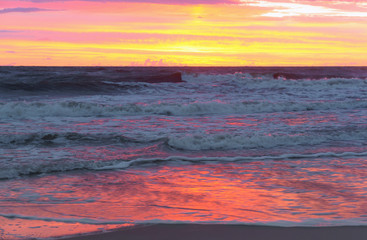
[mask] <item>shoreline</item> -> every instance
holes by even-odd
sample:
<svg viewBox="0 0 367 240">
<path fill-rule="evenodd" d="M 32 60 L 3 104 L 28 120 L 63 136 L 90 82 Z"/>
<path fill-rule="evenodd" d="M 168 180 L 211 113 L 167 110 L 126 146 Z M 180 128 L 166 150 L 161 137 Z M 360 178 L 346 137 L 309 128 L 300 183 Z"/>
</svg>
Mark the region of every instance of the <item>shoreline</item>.
<svg viewBox="0 0 367 240">
<path fill-rule="evenodd" d="M 363 239 L 367 236 L 367 226 L 348 226 L 326 227 L 281 227 L 269 226 L 235 225 L 207 224 L 156 224 L 152 225 L 138 225 L 109 232 L 94 233 L 76 236 L 63 237 L 57 239 L 74 240 L 145 240 L 222 240 L 241 240 L 245 239 L 254 240 L 295 240 L 340 240 Z"/>
</svg>

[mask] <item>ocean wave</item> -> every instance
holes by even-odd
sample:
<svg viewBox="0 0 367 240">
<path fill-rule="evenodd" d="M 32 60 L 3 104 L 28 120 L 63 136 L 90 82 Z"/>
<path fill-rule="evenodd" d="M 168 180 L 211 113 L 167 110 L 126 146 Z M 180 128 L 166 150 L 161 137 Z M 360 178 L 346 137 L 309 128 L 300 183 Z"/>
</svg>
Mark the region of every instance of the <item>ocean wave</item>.
<svg viewBox="0 0 367 240">
<path fill-rule="evenodd" d="M 58 172 L 66 172 L 80 170 L 97 171 L 108 170 L 125 169 L 134 166 L 140 166 L 146 164 L 163 164 L 168 163 L 172 164 L 193 163 L 206 163 L 211 162 L 220 163 L 235 162 L 258 161 L 292 159 L 305 159 L 327 157 L 356 157 L 367 156 L 367 152 L 321 152 L 319 153 L 302 154 L 294 153 L 275 155 L 249 156 L 217 157 L 199 157 L 177 156 L 171 156 L 164 158 L 157 157 L 149 158 L 139 158 L 131 160 L 121 159 L 117 159 L 113 160 L 96 162 L 92 161 L 54 161 L 47 163 L 39 163 L 35 162 L 31 164 L 24 164 L 0 169 L 0 179 L 11 179 L 20 177 L 41 174 L 46 174 Z"/>
<path fill-rule="evenodd" d="M 132 166 L 140 165 L 153 162 L 161 162 L 174 161 L 178 163 L 185 162 L 197 163 L 200 162 L 214 162 L 218 163 L 225 162 L 231 162 L 252 161 L 271 160 L 294 159 L 321 158 L 319 157 L 352 157 L 367 156 L 367 152 L 344 152 L 340 153 L 330 152 L 320 152 L 322 153 L 302 154 L 289 154 L 275 155 L 255 156 L 251 156 L 247 157 L 243 156 L 227 157 L 195 157 L 175 156 L 171 156 L 163 159 L 161 158 L 139 159 L 132 160 L 119 162 L 115 164 L 105 166 L 97 168 L 96 170 L 104 170 L 123 169 Z"/>
<path fill-rule="evenodd" d="M 7 147 L 33 145 L 44 145 L 49 147 L 86 145 L 101 146 L 99 145 L 133 146 L 131 145 L 138 146 L 139 144 L 148 145 L 163 144 L 164 146 L 178 150 L 188 150 L 192 151 L 209 150 L 225 150 L 248 149 L 268 149 L 277 147 L 310 146 L 326 143 L 331 143 L 339 141 L 346 141 L 350 144 L 358 144 L 362 141 L 367 138 L 367 129 L 363 127 L 354 128 L 350 127 L 343 127 L 334 128 L 317 129 L 313 130 L 308 129 L 295 132 L 283 133 L 263 133 L 240 131 L 228 133 L 214 133 L 208 134 L 204 130 L 196 131 L 190 134 L 163 132 L 161 131 L 131 134 L 127 137 L 119 133 L 89 133 L 67 132 L 34 132 L 24 133 L 0 134 L 0 146 Z"/>
<path fill-rule="evenodd" d="M 109 117 L 119 115 L 156 115 L 179 116 L 188 116 L 226 114 L 244 114 L 261 113 L 284 112 L 310 111 L 315 110 L 334 110 L 363 109 L 367 108 L 367 100 L 361 100 L 334 101 L 300 102 L 291 102 L 287 101 L 281 102 L 249 101 L 229 102 L 231 103 L 213 101 L 211 102 L 195 102 L 184 104 L 165 103 L 147 104 L 129 104 L 113 105 L 94 103 L 71 101 L 50 103 L 40 102 L 14 102 L 0 103 L 0 115 L 5 118 L 21 118 L 44 117 Z"/>
</svg>

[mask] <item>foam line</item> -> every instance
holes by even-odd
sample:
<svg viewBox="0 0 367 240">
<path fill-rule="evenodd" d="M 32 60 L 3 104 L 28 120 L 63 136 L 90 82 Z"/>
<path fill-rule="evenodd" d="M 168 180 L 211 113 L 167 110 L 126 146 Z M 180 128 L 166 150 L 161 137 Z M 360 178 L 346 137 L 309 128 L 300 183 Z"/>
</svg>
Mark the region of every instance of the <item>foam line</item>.
<svg viewBox="0 0 367 240">
<path fill-rule="evenodd" d="M 220 162 L 227 162 L 250 161 L 271 160 L 294 159 L 310 158 L 331 157 L 350 157 L 367 156 L 367 152 L 359 152 L 361 153 L 349 152 L 338 153 L 330 152 L 325 153 L 303 154 L 286 154 L 275 156 L 269 156 L 247 157 L 240 156 L 230 157 L 200 157 L 194 158 L 196 157 L 176 156 L 171 156 L 163 159 L 161 158 L 154 158 L 146 159 L 142 158 L 129 161 L 125 161 L 112 165 L 105 166 L 94 169 L 97 170 L 103 170 L 122 169 L 130 167 L 130 166 L 143 164 L 151 162 L 165 162 L 170 161 L 183 162 L 181 161 L 188 162 L 213 162 L 211 161 Z"/>
<path fill-rule="evenodd" d="M 321 153 L 305 154 L 287 154 L 277 155 L 255 156 L 251 156 L 247 157 L 243 156 L 225 157 L 198 157 L 176 156 L 170 156 L 166 158 L 139 158 L 132 160 L 115 160 L 99 162 L 97 163 L 88 161 L 78 162 L 62 161 L 57 164 L 51 162 L 48 164 L 41 163 L 40 165 L 24 165 L 20 167 L 16 166 L 12 168 L 4 169 L 0 169 L 0 179 L 9 179 L 36 174 L 58 172 L 67 172 L 77 170 L 93 170 L 97 171 L 104 170 L 125 169 L 130 167 L 151 163 L 173 163 L 180 164 L 183 162 L 199 163 L 197 162 L 209 162 L 224 163 L 229 162 L 252 161 L 280 160 L 289 159 L 305 159 L 327 157 L 354 157 L 367 156 L 367 152 L 344 152 L 342 153 L 326 152 Z"/>
<path fill-rule="evenodd" d="M 336 110 L 363 109 L 367 109 L 367 100 L 356 99 L 358 100 L 339 101 L 299 102 L 291 102 L 287 101 L 279 102 L 254 101 L 222 102 L 223 103 L 215 102 L 195 102 L 182 104 L 164 103 L 144 105 L 129 103 L 131 104 L 113 105 L 73 101 L 57 102 L 53 103 L 33 102 L 14 102 L 0 103 L 0 115 L 4 118 L 12 118 L 17 119 L 37 117 L 109 117 L 125 115 L 131 116 L 140 115 L 197 116 L 199 115 L 236 114 L 270 113 L 277 112 L 291 112 L 321 110 Z"/>
<path fill-rule="evenodd" d="M 10 214 L 0 213 L 0 216 L 11 219 L 18 218 L 18 219 L 33 220 L 50 221 L 66 223 L 74 223 L 91 224 L 95 225 L 114 224 L 122 224 L 131 223 L 131 222 L 115 220 L 98 220 L 86 218 L 55 218 L 47 217 L 29 216 L 17 214 Z"/>
</svg>

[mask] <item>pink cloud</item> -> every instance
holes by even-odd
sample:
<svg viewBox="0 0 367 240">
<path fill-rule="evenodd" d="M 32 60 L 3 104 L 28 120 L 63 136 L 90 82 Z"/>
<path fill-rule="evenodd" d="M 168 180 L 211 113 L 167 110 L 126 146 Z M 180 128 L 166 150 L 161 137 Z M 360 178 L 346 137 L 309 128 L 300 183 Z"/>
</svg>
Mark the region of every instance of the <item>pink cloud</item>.
<svg viewBox="0 0 367 240">
<path fill-rule="evenodd" d="M 331 1 L 324 1 L 302 0 L 289 1 L 285 0 L 240 0 L 242 4 L 250 6 L 254 6 L 268 9 L 268 12 L 260 15 L 266 17 L 273 17 L 277 18 L 286 17 L 292 17 L 305 16 L 312 17 L 316 16 L 339 17 L 359 17 L 363 18 L 367 17 L 367 6 L 361 1 L 337 1 L 339 0 Z"/>
<path fill-rule="evenodd" d="M 138 62 L 132 62 L 131 61 L 130 66 L 166 66 L 185 66 L 184 64 L 178 63 L 174 61 L 171 61 L 166 59 L 158 58 L 153 56 L 151 57 L 155 59 L 153 59 L 149 58 L 144 61 L 144 63 Z"/>
<path fill-rule="evenodd" d="M 32 12 L 49 11 L 54 11 L 54 10 L 38 8 L 32 8 L 20 7 L 16 7 L 14 8 L 5 8 L 0 10 L 0 14 L 13 13 L 28 13 Z"/>
</svg>

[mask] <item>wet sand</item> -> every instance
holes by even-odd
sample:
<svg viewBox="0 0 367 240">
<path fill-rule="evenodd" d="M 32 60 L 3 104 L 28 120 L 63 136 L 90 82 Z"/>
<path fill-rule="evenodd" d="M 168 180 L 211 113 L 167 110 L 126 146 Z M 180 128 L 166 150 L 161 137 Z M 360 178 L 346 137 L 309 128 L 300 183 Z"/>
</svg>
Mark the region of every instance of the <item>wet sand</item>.
<svg viewBox="0 0 367 240">
<path fill-rule="evenodd" d="M 104 233 L 99 233 L 81 236 L 66 238 L 68 240 L 238 240 L 253 240 L 328 240 L 344 240 L 365 239 L 367 236 L 367 226 L 325 227 L 279 227 L 257 226 L 233 225 L 212 225 L 190 224 L 157 224 L 153 225 L 146 225 L 124 229 L 112 232 Z"/>
</svg>

